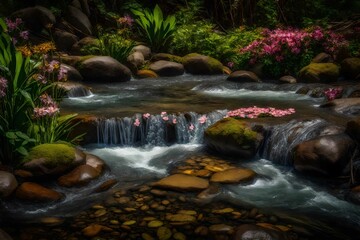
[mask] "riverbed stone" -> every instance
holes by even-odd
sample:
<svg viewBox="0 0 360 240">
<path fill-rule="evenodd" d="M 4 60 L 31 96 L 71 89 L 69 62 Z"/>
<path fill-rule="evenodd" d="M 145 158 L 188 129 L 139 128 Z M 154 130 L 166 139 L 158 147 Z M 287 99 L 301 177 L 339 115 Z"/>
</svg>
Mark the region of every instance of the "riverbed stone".
<svg viewBox="0 0 360 240">
<path fill-rule="evenodd" d="M 294 168 L 298 171 L 304 173 L 325 175 L 326 176 L 338 176 L 349 162 L 355 147 L 355 143 L 348 135 L 344 134 L 339 134 L 335 135 L 330 135 L 320 136 L 307 141 L 305 141 L 297 145 L 294 150 Z"/>
<path fill-rule="evenodd" d="M 131 72 L 129 68 L 119 62 L 115 59 L 109 56 L 97 56 L 87 59 L 82 62 L 78 68 L 85 81 L 100 83 L 104 83 L 121 82 L 129 81 L 131 78 Z"/>
<path fill-rule="evenodd" d="M 293 84 L 297 83 L 297 79 L 295 77 L 288 75 L 284 76 L 283 76 L 279 78 L 279 83 L 284 84 Z"/>
<path fill-rule="evenodd" d="M 131 64 L 135 69 L 137 69 L 144 65 L 145 61 L 143 54 L 141 52 L 135 51 L 136 52 L 132 52 L 127 58 L 127 62 Z"/>
<path fill-rule="evenodd" d="M 179 191 L 200 191 L 205 189 L 209 187 L 209 182 L 206 180 L 198 177 L 186 175 L 184 174 L 175 174 L 164 178 L 155 183 L 154 186 L 156 187 Z"/>
<path fill-rule="evenodd" d="M 60 30 L 56 30 L 53 35 L 57 51 L 69 51 L 71 50 L 73 45 L 79 40 L 77 36 L 73 34 L 66 31 Z"/>
<path fill-rule="evenodd" d="M 23 182 L 16 190 L 16 197 L 23 200 L 37 202 L 50 202 L 59 200 L 62 198 L 62 194 L 54 190 L 47 188 L 36 183 L 30 182 Z"/>
<path fill-rule="evenodd" d="M 232 72 L 227 79 L 229 81 L 237 82 L 241 83 L 248 82 L 257 82 L 257 83 L 261 82 L 261 79 L 254 73 L 250 71 L 242 70 L 237 70 L 239 71 Z"/>
<path fill-rule="evenodd" d="M 91 154 L 86 154 L 86 165 L 88 165 L 92 167 L 96 170 L 101 173 L 104 169 L 105 165 L 105 163 L 102 159 L 95 155 Z"/>
<path fill-rule="evenodd" d="M 205 142 L 208 148 L 222 154 L 244 159 L 249 159 L 255 156 L 258 147 L 263 139 L 262 135 L 252 130 L 249 124 L 244 121 L 239 120 L 232 118 L 226 118 L 217 122 L 205 130 Z"/>
<path fill-rule="evenodd" d="M 97 193 L 106 191 L 118 183 L 118 180 L 116 179 L 110 179 L 104 182 L 98 187 L 96 188 L 94 192 L 98 192 Z"/>
<path fill-rule="evenodd" d="M 234 240 L 260 240 L 258 239 L 267 240 L 288 240 L 289 238 L 285 232 L 279 231 L 251 224 L 243 224 L 241 225 L 235 229 Z"/>
<path fill-rule="evenodd" d="M 132 51 L 134 52 L 138 52 L 142 53 L 143 57 L 144 55 L 145 60 L 149 60 L 151 57 L 151 49 L 148 47 L 144 45 L 138 45 L 134 47 Z"/>
<path fill-rule="evenodd" d="M 142 79 L 143 78 L 157 78 L 159 77 L 158 74 L 157 75 L 154 71 L 146 69 L 142 69 L 144 70 L 138 70 L 136 74 L 137 77 Z"/>
<path fill-rule="evenodd" d="M 360 79 L 360 58 L 345 58 L 341 63 L 341 72 L 346 78 L 351 80 Z"/>
<path fill-rule="evenodd" d="M 210 179 L 210 182 L 225 183 L 239 183 L 252 181 L 255 178 L 256 174 L 253 170 L 249 169 L 241 168 L 232 168 L 234 169 L 230 169 L 220 172 L 214 173 Z"/>
<path fill-rule="evenodd" d="M 52 25 L 56 23 L 56 19 L 53 13 L 48 9 L 44 7 L 40 6 L 36 6 L 34 7 L 30 7 L 22 9 L 19 10 L 13 13 L 12 16 L 21 18 L 25 23 L 26 28 L 35 32 L 40 32 L 45 28 L 51 27 Z"/>
<path fill-rule="evenodd" d="M 94 237 L 98 235 L 101 231 L 111 231 L 112 229 L 110 228 L 99 224 L 93 223 L 86 227 L 82 230 L 84 236 L 89 237 Z"/>
<path fill-rule="evenodd" d="M 310 64 L 301 69 L 299 73 L 299 79 L 297 79 L 301 82 L 310 83 L 329 83 L 337 81 L 340 75 L 340 67 L 333 63 L 310 63 Z"/>
<path fill-rule="evenodd" d="M 155 72 L 156 73 L 160 76 L 175 76 L 182 75 L 184 72 L 184 67 L 182 64 L 174 62 L 162 60 L 160 60 L 150 64 L 149 69 Z"/>
<path fill-rule="evenodd" d="M 60 143 L 53 143 L 51 144 L 42 144 L 34 147 L 30 150 L 29 155 L 25 157 L 23 162 L 22 168 L 31 172 L 35 176 L 39 176 L 50 175 L 55 176 L 63 173 L 85 162 L 85 154 L 80 150 L 69 145 Z"/>
<path fill-rule="evenodd" d="M 6 197 L 10 196 L 17 187 L 18 185 L 18 183 L 15 177 L 12 173 L 4 171 L 0 171 L 0 198 Z"/>
<path fill-rule="evenodd" d="M 57 85 L 58 86 L 66 91 L 67 96 L 70 97 L 85 97 L 90 95 L 91 93 L 90 88 L 80 83 L 68 81 L 64 82 L 58 82 Z"/>
<path fill-rule="evenodd" d="M 74 82 L 79 82 L 83 81 L 83 78 L 78 70 L 74 67 L 67 64 L 62 63 L 61 66 L 61 67 L 67 71 L 66 77 L 67 79 L 67 81 Z"/>
<path fill-rule="evenodd" d="M 198 75 L 205 75 L 222 74 L 223 72 L 223 66 L 221 62 L 211 57 L 195 53 L 191 53 L 183 57 L 183 62 L 186 72 L 191 74 Z"/>
<path fill-rule="evenodd" d="M 167 53 L 156 53 L 158 54 L 154 54 L 152 58 L 152 61 L 158 61 L 162 60 L 169 61 L 173 62 L 182 63 L 183 60 L 182 57 L 175 55 L 174 55 Z"/>
<path fill-rule="evenodd" d="M 75 187 L 83 186 L 89 183 L 90 181 L 95 179 L 99 177 L 101 173 L 94 168 L 88 165 L 80 165 L 69 173 L 60 177 L 57 182 L 60 186 L 67 187 Z"/>
<path fill-rule="evenodd" d="M 322 105 L 320 107 L 324 108 L 328 108 L 338 113 L 349 115 L 358 116 L 360 115 L 360 98 L 342 98 L 340 99 L 336 99 Z"/>
</svg>

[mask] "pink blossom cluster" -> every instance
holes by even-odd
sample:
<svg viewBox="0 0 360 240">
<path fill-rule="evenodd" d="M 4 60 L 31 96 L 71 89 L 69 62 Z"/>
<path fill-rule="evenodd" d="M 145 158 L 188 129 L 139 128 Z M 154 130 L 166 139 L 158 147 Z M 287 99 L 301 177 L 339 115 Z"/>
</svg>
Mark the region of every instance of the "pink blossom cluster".
<svg viewBox="0 0 360 240">
<path fill-rule="evenodd" d="M 200 124 L 204 124 L 207 120 L 207 119 L 206 115 L 202 115 L 198 120 Z"/>
<path fill-rule="evenodd" d="M 134 20 L 131 16 L 127 15 L 123 15 L 125 16 L 120 18 L 116 21 L 118 22 L 122 25 L 130 27 L 133 25 Z"/>
<path fill-rule="evenodd" d="M 13 44 L 17 44 L 18 40 L 17 38 L 17 34 L 18 32 L 18 36 L 23 40 L 28 40 L 29 36 L 29 32 L 27 31 L 23 31 L 21 30 L 21 26 L 23 23 L 22 19 L 21 18 L 17 18 L 13 21 L 10 19 L 6 18 L 5 20 L 5 24 L 6 22 L 8 32 L 11 33 Z"/>
<path fill-rule="evenodd" d="M 7 79 L 3 78 L 5 77 L 0 77 L 0 98 L 2 98 L 6 96 L 6 91 L 8 82 Z"/>
<path fill-rule="evenodd" d="M 229 111 L 225 117 L 234 117 L 245 118 L 249 118 L 268 117 L 266 116 L 273 117 L 282 117 L 288 115 L 294 114 L 295 113 L 295 109 L 294 108 L 282 109 L 278 109 L 270 107 L 264 108 L 263 108 L 255 106 L 251 107 L 245 108 L 240 108 L 235 110 Z"/>
<path fill-rule="evenodd" d="M 42 69 L 42 74 L 38 74 L 36 79 L 41 83 L 46 85 L 48 78 L 53 78 L 55 77 L 51 74 L 57 74 L 57 76 L 56 76 L 58 81 L 66 81 L 67 77 L 68 70 L 62 66 L 60 65 L 59 61 L 55 60 L 53 60 L 48 63 L 46 63 L 42 66 L 41 71 Z M 55 79 L 50 79 L 53 80 Z"/>
<path fill-rule="evenodd" d="M 334 100 L 335 99 L 341 97 L 343 90 L 341 87 L 336 87 L 338 88 L 330 88 L 324 91 L 325 96 L 328 101 Z"/>
<path fill-rule="evenodd" d="M 278 62 L 282 62 L 286 57 L 289 54 L 297 55 L 305 51 L 313 45 L 320 45 L 329 53 L 334 54 L 342 46 L 346 45 L 347 43 L 341 35 L 323 29 L 319 27 L 315 27 L 312 31 L 307 31 L 293 28 L 283 29 L 276 29 L 272 31 L 265 29 L 263 32 L 264 38 L 259 40 L 254 40 L 251 44 L 240 50 L 241 53 L 250 53 L 252 57 L 250 60 L 250 64 L 254 64 L 266 56 L 273 57 Z"/>
<path fill-rule="evenodd" d="M 34 108 L 34 117 L 38 119 L 44 117 L 48 116 L 51 117 L 57 114 L 60 110 L 56 102 L 54 102 L 52 98 L 47 94 L 44 94 L 40 96 L 40 101 L 42 105 L 42 107 L 38 107 Z"/>
</svg>

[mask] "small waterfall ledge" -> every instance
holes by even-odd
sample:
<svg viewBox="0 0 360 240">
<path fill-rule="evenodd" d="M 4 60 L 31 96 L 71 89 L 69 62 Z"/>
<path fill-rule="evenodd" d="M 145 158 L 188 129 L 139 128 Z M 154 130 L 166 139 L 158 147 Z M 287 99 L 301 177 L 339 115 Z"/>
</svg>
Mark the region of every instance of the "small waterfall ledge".
<svg viewBox="0 0 360 240">
<path fill-rule="evenodd" d="M 177 143 L 177 144 L 194 143 L 202 143 L 203 141 L 204 130 L 209 126 L 226 116 L 227 110 L 221 110 L 205 114 L 200 114 L 192 112 L 181 114 L 171 114 L 163 113 L 159 115 L 141 114 L 137 114 L 132 117 L 118 118 L 102 119 L 98 119 L 97 128 L 98 144 L 128 146 L 142 146 L 146 145 L 159 146 L 165 146 Z"/>
</svg>

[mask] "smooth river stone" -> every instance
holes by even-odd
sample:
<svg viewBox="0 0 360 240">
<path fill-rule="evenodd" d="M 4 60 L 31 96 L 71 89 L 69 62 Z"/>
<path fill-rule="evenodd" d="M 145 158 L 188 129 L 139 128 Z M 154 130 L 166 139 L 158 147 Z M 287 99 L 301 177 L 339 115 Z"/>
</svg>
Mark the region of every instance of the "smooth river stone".
<svg viewBox="0 0 360 240">
<path fill-rule="evenodd" d="M 209 182 L 206 180 L 198 177 L 181 174 L 176 174 L 169 176 L 160 180 L 153 185 L 160 188 L 163 188 L 180 191 L 200 191 L 205 189 L 209 187 Z"/>
<path fill-rule="evenodd" d="M 236 168 L 232 168 L 234 169 L 229 169 L 224 171 L 213 174 L 210 180 L 211 182 L 226 183 L 237 183 L 250 181 L 254 179 L 257 173 L 250 169 Z"/>
</svg>

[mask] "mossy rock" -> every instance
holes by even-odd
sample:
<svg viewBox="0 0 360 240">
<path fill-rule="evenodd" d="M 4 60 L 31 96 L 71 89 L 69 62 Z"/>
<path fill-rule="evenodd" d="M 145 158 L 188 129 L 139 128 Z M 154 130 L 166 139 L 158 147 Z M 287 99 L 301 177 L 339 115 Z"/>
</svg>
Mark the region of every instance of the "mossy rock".
<svg viewBox="0 0 360 240">
<path fill-rule="evenodd" d="M 258 133 L 252 130 L 248 123 L 243 121 L 232 118 L 226 118 L 217 122 L 208 128 L 205 132 L 205 141 L 208 147 L 213 150 L 222 154 L 227 155 L 238 157 L 244 159 L 248 159 L 254 157 L 262 139 L 262 136 Z"/>
<path fill-rule="evenodd" d="M 344 76 L 348 79 L 354 80 L 355 79 L 360 79 L 360 58 L 347 58 L 343 60 L 341 64 L 341 71 Z"/>
<path fill-rule="evenodd" d="M 179 56 L 170 54 L 168 53 L 159 53 L 155 54 L 152 58 L 152 61 L 158 61 L 162 60 L 174 62 L 181 63 L 183 63 L 183 58 Z"/>
<path fill-rule="evenodd" d="M 24 158 L 22 167 L 31 172 L 34 176 L 53 175 L 57 175 L 62 173 L 76 166 L 85 162 L 86 157 L 84 153 L 80 150 L 76 149 L 70 145 L 66 143 L 55 143 L 51 144 L 43 144 L 36 146 L 30 150 L 29 155 Z"/>
<path fill-rule="evenodd" d="M 310 64 L 301 69 L 299 73 L 299 78 L 300 82 L 311 83 L 328 83 L 337 81 L 339 77 L 340 73 L 340 67 L 333 63 L 310 63 Z"/>
<path fill-rule="evenodd" d="M 197 75 L 206 75 L 223 74 L 223 66 L 221 62 L 211 57 L 202 55 L 196 53 L 192 53 L 183 57 L 183 62 L 186 72 Z"/>
<path fill-rule="evenodd" d="M 79 66 L 80 68 L 82 63 L 83 62 L 96 56 L 94 55 L 86 55 L 84 56 L 62 56 L 61 58 L 61 62 L 71 66 L 78 70 Z"/>
</svg>

